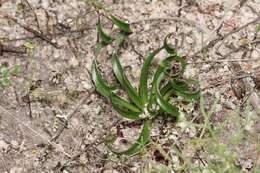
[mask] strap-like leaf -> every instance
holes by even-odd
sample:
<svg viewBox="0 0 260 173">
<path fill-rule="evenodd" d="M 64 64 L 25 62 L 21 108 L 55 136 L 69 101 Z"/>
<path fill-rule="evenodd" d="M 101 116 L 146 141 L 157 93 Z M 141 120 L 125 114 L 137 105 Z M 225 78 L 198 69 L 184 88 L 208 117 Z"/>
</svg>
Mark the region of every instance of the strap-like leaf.
<svg viewBox="0 0 260 173">
<path fill-rule="evenodd" d="M 111 91 L 109 87 L 104 81 L 102 78 L 100 71 L 98 69 L 97 64 L 95 58 L 92 62 L 92 79 L 95 85 L 98 92 L 105 97 L 109 97 L 109 96 L 111 93 Z"/>
<path fill-rule="evenodd" d="M 141 113 L 139 112 L 141 112 L 137 107 L 132 104 L 131 104 L 125 100 L 118 96 L 113 93 L 112 93 L 110 97 L 111 100 L 114 104 L 119 105 L 119 106 L 132 111 L 135 112 Z"/>
<path fill-rule="evenodd" d="M 105 97 L 110 98 L 112 105 L 117 112 L 124 117 L 127 118 L 136 120 L 139 119 L 139 114 L 141 114 L 141 111 L 135 106 L 127 102 L 127 101 L 120 97 L 115 95 L 112 91 L 111 87 L 108 86 L 108 85 L 102 78 L 101 72 L 99 70 L 97 66 L 96 58 L 100 53 L 101 50 L 105 45 L 101 43 L 99 44 L 98 44 L 96 49 L 94 58 L 92 62 L 92 78 L 98 92 Z"/>
<path fill-rule="evenodd" d="M 119 97 L 113 93 L 110 96 L 110 100 L 113 107 L 119 114 L 125 118 L 133 120 L 135 120 L 142 119 L 139 116 L 142 112 L 136 107 L 120 97 Z"/>
<path fill-rule="evenodd" d="M 154 58 L 163 48 L 164 47 L 161 47 L 157 49 L 156 50 L 149 54 L 144 63 L 142 67 L 140 81 L 139 93 L 145 104 L 147 102 L 148 98 L 148 88 L 147 84 L 149 68 L 151 65 L 151 63 Z"/>
<path fill-rule="evenodd" d="M 101 74 L 97 66 L 97 61 L 96 59 L 99 54 L 100 54 L 101 50 L 105 45 L 103 43 L 99 43 L 98 45 L 97 43 L 96 49 L 94 53 L 94 57 L 92 61 L 92 65 L 91 69 L 92 79 L 95 85 L 98 92 L 105 97 L 107 97 L 111 94 L 111 90 L 110 88 L 102 78 Z"/>
<path fill-rule="evenodd" d="M 153 97 L 149 99 L 149 104 L 148 102 L 147 108 L 151 116 L 154 117 L 162 112 L 162 111 L 163 110 L 156 106 L 159 106 L 156 99 L 157 99 L 156 93 L 155 95 L 151 96 Z M 164 86 L 163 87 L 160 92 L 164 99 L 164 100 L 168 101 L 170 97 L 174 96 L 175 94 L 176 96 L 176 92 L 173 88 L 170 82 L 169 82 Z"/>
<path fill-rule="evenodd" d="M 125 75 L 123 71 L 123 69 L 116 53 L 115 52 L 112 56 L 112 65 L 113 71 L 117 79 L 121 85 L 122 87 L 127 93 L 129 97 L 134 104 L 141 109 L 143 109 L 143 103 L 141 99 Z"/>
<path fill-rule="evenodd" d="M 115 139 L 112 141 L 107 141 L 106 144 L 111 151 L 115 154 L 120 155 L 126 155 L 131 156 L 136 154 L 140 152 L 141 149 L 145 146 L 149 139 L 149 129 L 150 123 L 147 119 L 144 123 L 143 128 L 139 137 L 135 143 L 128 149 L 123 151 L 119 151 L 113 148 L 112 145 L 115 140 Z"/>
<path fill-rule="evenodd" d="M 138 120 L 143 119 L 138 115 L 142 114 L 139 112 L 135 112 L 123 109 L 117 105 L 112 102 L 114 101 L 111 101 L 112 106 L 116 111 L 120 115 L 125 118 L 132 120 Z"/>
<path fill-rule="evenodd" d="M 111 19 L 115 25 L 121 29 L 121 30 L 127 34 L 131 34 L 132 32 L 130 28 L 130 25 L 119 19 L 112 15 L 111 14 Z"/>
<path fill-rule="evenodd" d="M 107 45 L 111 43 L 112 42 L 112 38 L 105 33 L 102 28 L 100 23 L 98 23 L 97 26 L 97 31 L 99 36 L 103 42 L 103 43 Z"/>
</svg>

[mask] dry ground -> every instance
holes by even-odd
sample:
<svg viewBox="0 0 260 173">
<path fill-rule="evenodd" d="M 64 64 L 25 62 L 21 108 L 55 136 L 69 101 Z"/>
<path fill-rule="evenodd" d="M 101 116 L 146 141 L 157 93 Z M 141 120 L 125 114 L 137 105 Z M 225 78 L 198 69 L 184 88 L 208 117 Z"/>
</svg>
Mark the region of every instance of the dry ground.
<svg viewBox="0 0 260 173">
<path fill-rule="evenodd" d="M 141 168 L 145 161 L 141 157 L 137 156 L 123 163 L 114 158 L 102 142 L 104 136 L 111 131 L 122 131 L 127 139 L 137 136 L 139 126 L 120 119 L 103 98 L 96 93 L 92 84 L 89 71 L 93 54 L 93 49 L 97 41 L 96 24 L 99 18 L 93 7 L 77 0 L 0 0 L 0 65 L 6 65 L 10 68 L 16 64 L 20 64 L 21 70 L 17 75 L 11 77 L 11 87 L 0 87 L 0 172 L 20 173 L 57 172 L 138 172 Z M 185 56 L 189 64 L 186 75 L 200 80 L 202 91 L 205 95 L 208 105 L 214 96 L 220 99 L 213 122 L 219 122 L 239 105 L 243 106 L 251 93 L 259 94 L 260 82 L 260 34 L 259 30 L 260 16 L 260 1 L 256 0 L 196 0 L 133 0 L 129 1 L 117 0 L 103 0 L 104 6 L 118 16 L 132 23 L 133 31 L 121 60 L 123 64 L 131 66 L 128 71 L 132 81 L 137 85 L 143 60 L 149 51 L 161 45 L 164 37 L 168 32 L 173 32 L 178 51 L 181 55 Z M 173 122 L 159 119 L 153 125 L 152 136 L 154 140 L 159 140 L 162 145 L 168 143 L 171 136 L 175 136 L 180 143 L 187 138 L 195 136 L 199 132 L 195 129 L 183 133 Z M 258 154 L 256 144 L 248 143 L 241 147 L 241 166 L 246 173 L 252 171 L 252 165 L 257 163 Z M 102 71 L 107 78 L 111 78 L 111 65 L 105 55 L 101 61 Z M 202 118 L 197 108 L 186 117 L 189 119 L 195 118 L 199 123 Z M 102 16 L 100 17 L 107 31 L 112 31 L 112 23 Z M 148 157 L 156 159 L 153 151 L 148 151 Z M 251 130 L 260 132 L 260 128 L 255 124 Z M 183 146 L 183 150 L 190 152 L 188 146 Z M 253 100 L 253 106 L 258 107 L 256 100 Z M 200 52 L 203 47 L 208 48 Z"/>
</svg>

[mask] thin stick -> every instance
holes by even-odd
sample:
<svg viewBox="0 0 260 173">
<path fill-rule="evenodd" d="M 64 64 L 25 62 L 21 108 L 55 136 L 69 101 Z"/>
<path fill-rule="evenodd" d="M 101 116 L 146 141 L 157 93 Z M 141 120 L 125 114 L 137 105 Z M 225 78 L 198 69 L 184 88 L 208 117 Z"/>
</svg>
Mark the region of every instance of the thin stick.
<svg viewBox="0 0 260 173">
<path fill-rule="evenodd" d="M 223 40 L 229 36 L 237 32 L 238 32 L 243 29 L 247 27 L 252 24 L 256 23 L 259 19 L 260 21 L 260 16 L 257 17 L 253 20 L 250 22 L 249 22 L 242 26 L 237 28 L 234 30 L 222 36 L 212 40 L 207 44 L 205 44 L 207 45 L 203 47 L 192 55 L 191 54 L 190 58 L 194 58 L 195 57 L 204 50 L 212 47 L 218 42 Z"/>
<path fill-rule="evenodd" d="M 0 105 L 0 110 L 5 113 L 9 116 L 13 118 L 16 121 L 28 129 L 32 132 L 37 136 L 41 138 L 41 139 L 45 141 L 55 148 L 58 149 L 56 150 L 62 153 L 68 157 L 71 158 L 72 156 L 63 150 L 62 147 L 53 142 L 49 141 L 48 138 L 39 133 L 31 127 L 23 122 L 20 120 L 22 119 L 20 119 L 10 112 Z"/>
<path fill-rule="evenodd" d="M 90 93 L 89 93 L 81 99 L 77 104 L 75 107 L 66 117 L 67 120 L 71 119 L 72 117 L 80 107 L 87 99 L 88 98 L 89 98 Z M 66 126 L 65 124 L 63 125 L 59 128 L 57 132 L 50 140 L 51 141 L 56 141 L 59 137 L 65 128 Z"/>
<path fill-rule="evenodd" d="M 63 164 L 64 165 L 59 168 L 61 169 L 65 167 L 71 162 L 77 159 L 84 153 L 88 152 L 90 148 L 92 148 L 96 147 L 101 144 L 104 143 L 107 138 L 105 137 L 104 137 L 111 128 L 119 124 L 120 122 L 121 124 L 121 120 L 117 120 L 119 121 L 114 122 L 112 125 L 105 129 L 108 129 L 104 132 L 106 133 L 103 133 L 94 141 L 86 146 L 83 150 L 84 151 L 81 151 L 76 154 Z"/>
<path fill-rule="evenodd" d="M 234 59 L 220 60 L 209 60 L 205 61 L 193 62 L 187 62 L 190 64 L 195 64 L 210 63 L 216 63 L 231 62 L 239 62 L 254 61 L 260 61 L 260 58 L 257 58 L 253 59 Z"/>
<path fill-rule="evenodd" d="M 36 24 L 37 24 L 37 28 L 40 29 L 40 27 L 37 15 L 36 14 L 32 7 L 28 1 L 29 0 L 24 0 L 30 9 L 32 11 L 35 18 Z"/>
<path fill-rule="evenodd" d="M 82 33 L 85 31 L 92 29 L 94 28 L 82 27 L 82 28 L 74 30 L 70 30 L 66 32 L 63 32 L 51 33 L 47 35 L 51 37 L 61 36 L 69 34 Z M 37 38 L 34 34 L 33 36 L 27 36 L 19 38 L 11 39 L 1 37 L 3 38 L 0 38 L 0 40 L 7 42 L 11 42 L 23 40 L 28 40 L 38 38 L 38 36 Z"/>
<path fill-rule="evenodd" d="M 0 41 L 0 56 L 2 56 L 4 52 L 5 53 L 11 53 L 20 54 L 24 54 L 27 52 L 24 50 L 16 50 L 20 48 L 12 47 L 8 47 L 2 44 L 1 43 Z"/>
<path fill-rule="evenodd" d="M 57 43 L 52 42 L 52 40 L 48 37 L 41 33 L 43 32 L 39 31 L 38 31 L 18 22 L 18 20 L 10 16 L 8 16 L 4 15 L 3 17 L 8 19 L 11 20 L 24 29 L 29 32 L 33 34 L 37 37 L 48 43 L 54 47 L 58 49 L 60 48 Z"/>
<path fill-rule="evenodd" d="M 211 84 L 201 89 L 203 90 L 214 87 L 215 86 L 219 86 L 217 85 L 223 84 L 231 80 L 238 79 L 244 79 L 242 78 L 253 77 L 251 76 L 260 74 L 260 71 L 258 71 L 256 72 L 247 74 L 243 74 L 235 77 L 233 76 L 223 80 L 219 82 L 217 82 L 213 84 Z"/>
<path fill-rule="evenodd" d="M 200 27 L 203 26 L 199 24 L 194 21 L 181 17 L 157 17 L 155 18 L 148 18 L 140 19 L 135 21 L 131 21 L 130 24 L 137 24 L 147 21 L 165 20 L 169 20 L 169 21 L 171 20 L 185 23 L 189 25 L 194 26 L 201 32 L 207 33 L 206 32 L 208 29 Z"/>
<path fill-rule="evenodd" d="M 209 36 L 210 37 L 206 39 L 208 40 L 203 41 L 206 43 L 209 42 L 212 37 L 213 34 L 214 36 L 214 33 L 220 29 L 226 19 L 225 18 L 225 17 L 229 11 L 235 7 L 236 6 L 240 4 L 239 2 L 239 4 L 235 4 L 227 9 L 224 14 L 221 20 L 213 30 L 208 34 Z"/>
<path fill-rule="evenodd" d="M 11 173 L 10 172 L 4 159 L 4 157 L 2 153 L 2 157 L 0 157 L 4 167 L 5 168 L 7 173 Z"/>
</svg>

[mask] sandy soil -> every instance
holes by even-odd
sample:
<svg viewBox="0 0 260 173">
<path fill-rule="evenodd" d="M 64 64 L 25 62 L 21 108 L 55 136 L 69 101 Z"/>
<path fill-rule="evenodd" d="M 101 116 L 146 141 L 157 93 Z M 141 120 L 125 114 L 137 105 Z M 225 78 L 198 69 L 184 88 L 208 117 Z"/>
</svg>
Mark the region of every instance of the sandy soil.
<svg viewBox="0 0 260 173">
<path fill-rule="evenodd" d="M 138 172 L 144 160 L 137 156 L 121 163 L 114 158 L 103 143 L 103 136 L 120 129 L 127 141 L 136 138 L 140 127 L 121 119 L 105 100 L 100 95 L 96 93 L 91 81 L 90 72 L 91 61 L 95 45 L 97 41 L 96 24 L 99 19 L 93 7 L 77 0 L 0 0 L 0 65 L 6 65 L 10 68 L 16 64 L 20 64 L 21 70 L 17 75 L 11 77 L 11 87 L 0 87 L 0 172 L 8 173 L 69 172 Z M 173 32 L 178 51 L 181 55 L 185 56 L 189 64 L 188 69 L 185 75 L 200 80 L 202 91 L 206 96 L 208 104 L 213 96 L 219 98 L 218 110 L 214 119 L 216 123 L 222 120 L 223 116 L 236 109 L 236 105 L 243 104 L 253 90 L 259 95 L 260 56 L 259 33 L 256 29 L 260 13 L 260 1 L 256 0 L 213 0 L 204 0 L 198 1 L 186 0 L 134 0 L 130 1 L 116 0 L 103 0 L 104 6 L 118 16 L 132 23 L 133 33 L 130 37 L 121 60 L 123 65 L 133 67 L 128 70 L 129 78 L 137 85 L 143 60 L 149 51 L 153 50 L 162 44 L 164 36 L 169 32 Z M 199 133 L 195 129 L 183 132 L 171 120 L 165 123 L 163 119 L 158 119 L 153 125 L 152 135 L 153 139 L 159 139 L 161 144 L 167 143 L 169 136 L 174 136 L 182 141 Z M 249 144 L 241 148 L 241 165 L 245 167 L 255 161 L 259 156 L 254 145 Z M 100 62 L 105 77 L 111 80 L 111 66 L 107 56 L 103 56 Z M 112 25 L 106 18 L 101 16 L 101 20 L 107 31 L 111 31 Z M 198 115 L 198 121 L 201 121 L 199 110 L 186 115 L 189 120 Z M 207 50 L 202 53 L 197 52 L 208 45 Z M 153 152 L 148 153 L 153 157 Z"/>
</svg>

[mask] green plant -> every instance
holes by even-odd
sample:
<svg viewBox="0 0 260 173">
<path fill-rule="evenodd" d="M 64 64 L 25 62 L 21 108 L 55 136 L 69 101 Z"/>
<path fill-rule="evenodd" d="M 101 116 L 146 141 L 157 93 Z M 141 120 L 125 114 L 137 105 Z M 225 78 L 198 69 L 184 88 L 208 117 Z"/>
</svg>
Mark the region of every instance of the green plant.
<svg viewBox="0 0 260 173">
<path fill-rule="evenodd" d="M 94 57 L 92 63 L 92 78 L 98 92 L 109 100 L 114 109 L 123 117 L 132 120 L 139 120 L 144 122 L 144 124 L 140 135 L 136 142 L 128 149 L 123 151 L 119 151 L 113 148 L 112 145 L 116 138 L 113 137 L 106 141 L 108 148 L 114 153 L 120 155 L 133 155 L 139 152 L 149 140 L 149 133 L 150 123 L 152 119 L 159 115 L 168 115 L 174 118 L 178 119 L 179 113 L 178 107 L 176 101 L 181 99 L 184 102 L 194 102 L 199 95 L 199 84 L 196 80 L 185 78 L 183 77 L 183 73 L 186 67 L 186 61 L 178 55 L 175 49 L 168 41 L 171 34 L 168 34 L 165 38 L 162 46 L 150 53 L 148 55 L 142 67 L 141 72 L 139 88 L 139 92 L 135 89 L 128 79 L 119 60 L 119 51 L 125 41 L 132 32 L 130 28 L 130 25 L 110 14 L 110 20 L 121 30 L 114 39 L 105 33 L 102 28 L 101 23 L 98 23 L 97 27 L 97 31 L 101 41 L 96 46 Z M 119 85 L 116 89 L 108 84 L 102 77 L 101 73 L 98 67 L 98 58 L 103 48 L 112 43 L 115 42 L 115 48 L 111 56 L 112 69 Z M 151 85 L 151 87 L 148 87 L 148 77 L 149 69 L 155 56 L 159 54 L 164 49 L 169 56 L 160 62 L 155 71 Z M 126 99 L 116 94 L 118 89 L 126 92 L 128 99 Z"/>
<path fill-rule="evenodd" d="M 260 32 L 260 24 L 257 24 L 256 27 L 256 31 L 259 32 Z"/>
<path fill-rule="evenodd" d="M 26 49 L 30 50 L 34 49 L 34 45 L 30 42 L 26 42 L 25 41 L 24 46 Z"/>
<path fill-rule="evenodd" d="M 154 156 L 149 153 L 144 154 L 141 160 L 143 161 L 140 170 L 141 173 L 163 172 L 165 169 L 167 173 L 173 170 L 176 172 L 183 172 L 202 173 L 200 172 L 217 173 L 221 172 L 226 173 L 238 173 L 247 172 L 245 166 L 251 165 L 249 164 L 244 165 L 237 162 L 245 157 L 242 151 L 250 151 L 249 146 L 256 146 L 256 152 L 259 151 L 259 142 L 257 132 L 255 129 L 255 123 L 259 122 L 259 118 L 257 114 L 260 110 L 253 110 L 248 102 L 242 112 L 239 107 L 235 110 L 223 116 L 224 119 L 220 122 L 213 121 L 215 115 L 216 115 L 219 104 L 219 99 L 214 99 L 212 106 L 208 109 L 204 108 L 207 103 L 204 100 L 203 96 L 200 97 L 200 108 L 204 121 L 200 123 L 193 122 L 193 120 L 180 119 L 177 125 L 180 129 L 186 131 L 196 127 L 197 135 L 190 137 L 180 135 L 182 139 L 170 139 L 165 143 L 161 145 L 159 140 L 153 140 L 149 145 L 151 149 L 159 151 L 160 155 L 160 160 L 158 161 Z M 247 160 L 252 163 L 250 170 L 253 173 L 258 173 L 260 169 L 258 163 L 257 152 L 256 153 L 252 153 L 255 160 Z M 167 148 L 169 143 L 173 144 L 171 149 Z M 245 118 L 241 120 L 241 114 Z M 164 160 L 164 163 L 159 161 Z"/>
<path fill-rule="evenodd" d="M 13 67 L 9 68 L 8 68 L 5 66 L 4 65 L 0 67 L 0 73 L 1 75 L 0 82 L 3 87 L 7 87 L 11 85 L 10 76 L 13 76 L 18 74 L 20 70 L 20 66 L 19 64 L 15 64 Z"/>
<path fill-rule="evenodd" d="M 260 120 L 258 119 L 255 111 L 249 110 L 249 103 L 246 107 L 246 109 L 243 113 L 245 119 L 241 121 L 240 111 L 239 107 L 231 113 L 222 117 L 226 118 L 221 122 L 219 122 L 213 125 L 212 119 L 216 112 L 216 108 L 218 103 L 218 99 L 216 98 L 208 112 L 205 108 L 205 101 L 202 95 L 200 98 L 200 107 L 201 113 L 204 119 L 204 122 L 200 124 L 197 124 L 193 122 L 186 122 L 185 124 L 189 125 L 189 127 L 195 127 L 201 132 L 198 135 L 187 140 L 183 145 L 191 147 L 194 151 L 194 153 L 200 151 L 200 157 L 203 161 L 203 164 L 194 164 L 194 156 L 188 155 L 183 152 L 175 147 L 174 148 L 178 156 L 183 162 L 182 166 L 176 169 L 176 171 L 199 172 L 205 171 L 215 173 L 221 172 L 226 173 L 243 172 L 243 168 L 237 164 L 238 159 L 241 157 L 238 149 L 242 146 L 249 143 L 253 144 L 258 145 L 258 141 L 256 132 L 253 128 L 252 122 L 256 122 Z M 257 163 L 253 163 L 255 164 L 252 170 L 256 171 L 258 170 Z M 227 129 L 227 127 L 231 128 L 232 126 L 233 130 Z"/>
</svg>

